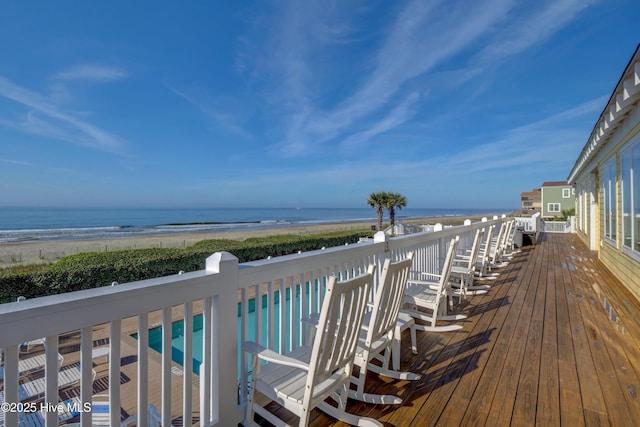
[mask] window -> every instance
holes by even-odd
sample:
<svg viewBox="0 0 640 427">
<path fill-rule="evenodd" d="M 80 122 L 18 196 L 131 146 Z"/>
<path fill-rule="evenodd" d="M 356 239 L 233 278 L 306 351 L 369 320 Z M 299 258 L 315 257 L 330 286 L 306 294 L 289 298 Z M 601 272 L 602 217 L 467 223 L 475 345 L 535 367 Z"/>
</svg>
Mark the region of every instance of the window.
<svg viewBox="0 0 640 427">
<path fill-rule="evenodd" d="M 622 238 L 623 247 L 627 248 L 635 252 L 640 252 L 640 144 L 637 140 L 629 148 L 622 151 L 621 159 L 622 221 Z"/>
<path fill-rule="evenodd" d="M 616 168 L 615 157 L 606 162 L 603 169 L 603 185 L 604 207 L 604 231 L 605 237 L 615 241 L 617 236 L 616 235 Z"/>
<path fill-rule="evenodd" d="M 562 191 L 562 197 L 565 198 L 570 198 L 571 194 L 571 189 L 569 188 L 563 188 Z"/>
<path fill-rule="evenodd" d="M 577 226 L 578 230 L 584 231 L 582 220 L 582 203 L 583 193 L 579 192 L 577 197 L 576 210 L 576 218 Z"/>
<path fill-rule="evenodd" d="M 587 222 L 588 204 L 589 196 L 587 192 L 587 184 L 583 182 L 581 190 L 582 197 L 581 204 L 581 215 L 582 231 L 587 232 Z"/>
<path fill-rule="evenodd" d="M 548 212 L 561 212 L 561 207 L 560 203 L 548 203 Z"/>
</svg>

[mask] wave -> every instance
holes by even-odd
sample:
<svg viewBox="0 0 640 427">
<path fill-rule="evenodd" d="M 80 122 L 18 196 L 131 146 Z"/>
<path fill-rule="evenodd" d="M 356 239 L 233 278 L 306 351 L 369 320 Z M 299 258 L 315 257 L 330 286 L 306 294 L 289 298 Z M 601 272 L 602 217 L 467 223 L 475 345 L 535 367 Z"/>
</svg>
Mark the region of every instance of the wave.
<svg viewBox="0 0 640 427">
<path fill-rule="evenodd" d="M 22 242 L 46 240 L 79 239 L 91 238 L 119 233 L 125 230 L 134 228 L 127 226 L 104 226 L 102 227 L 62 228 L 40 229 L 0 230 L 0 243 Z"/>
<path fill-rule="evenodd" d="M 211 210 L 175 209 L 154 210 L 148 209 L 119 210 L 115 209 L 4 209 L 0 207 L 0 227 L 11 227 L 11 229 L 0 229 L 0 243 L 13 243 L 33 241 L 95 239 L 118 237 L 145 236 L 184 233 L 199 233 L 235 231 L 243 231 L 296 226 L 308 226 L 320 224 L 336 224 L 350 222 L 359 222 L 375 224 L 377 220 L 374 209 L 365 208 L 272 209 L 215 209 Z M 397 220 L 409 218 L 425 218 L 433 216 L 454 216 L 480 214 L 487 211 L 479 209 L 405 209 L 396 215 Z"/>
<path fill-rule="evenodd" d="M 222 225 L 241 224 L 245 224 L 243 223 L 250 224 L 259 223 L 263 221 L 234 222 L 220 222 L 207 221 L 203 222 L 194 222 L 176 223 L 172 223 L 160 225 L 155 227 L 166 227 L 189 226 L 203 226 Z"/>
</svg>

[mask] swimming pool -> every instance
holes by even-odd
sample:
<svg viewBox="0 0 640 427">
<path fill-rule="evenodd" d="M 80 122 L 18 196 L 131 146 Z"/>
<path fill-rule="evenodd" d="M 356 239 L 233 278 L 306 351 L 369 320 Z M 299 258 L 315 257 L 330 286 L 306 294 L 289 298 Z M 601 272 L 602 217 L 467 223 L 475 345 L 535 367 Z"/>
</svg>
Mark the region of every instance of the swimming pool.
<svg viewBox="0 0 640 427">
<path fill-rule="evenodd" d="M 203 337 L 203 316 L 200 314 L 193 317 L 193 372 L 198 375 L 202 357 Z M 172 360 L 184 367 L 184 321 L 180 320 L 172 323 L 172 331 L 171 335 L 172 347 Z M 162 327 L 157 327 L 149 330 L 149 347 L 161 353 L 162 351 Z M 249 314 L 248 323 L 249 327 L 248 340 L 255 340 L 255 299 L 249 300 Z M 268 321 L 267 316 L 267 310 L 268 301 L 267 296 L 262 296 L 262 336 L 266 338 Z M 276 343 L 279 341 L 280 330 L 279 323 L 279 317 L 274 318 L 274 339 Z M 238 343 L 241 343 L 241 317 L 242 309 L 241 304 L 238 304 Z M 290 314 L 290 305 L 285 303 L 285 322 L 289 322 Z M 276 313 L 279 306 L 279 294 L 277 291 L 274 296 L 274 304 Z M 240 373 L 240 361 L 241 353 L 239 350 L 238 365 L 238 373 Z M 289 291 L 287 290 L 286 297 L 286 301 L 289 301 Z M 132 336 L 137 339 L 137 333 Z"/>
<path fill-rule="evenodd" d="M 184 366 L 184 322 L 181 320 L 172 323 L 172 331 L 171 335 L 172 347 L 172 360 L 177 363 Z M 193 371 L 197 374 L 199 370 L 199 366 L 201 362 L 203 341 L 202 337 L 203 331 L 203 315 L 198 315 L 193 317 Z M 157 327 L 149 330 L 149 347 L 161 353 L 162 351 L 162 327 Z"/>
</svg>

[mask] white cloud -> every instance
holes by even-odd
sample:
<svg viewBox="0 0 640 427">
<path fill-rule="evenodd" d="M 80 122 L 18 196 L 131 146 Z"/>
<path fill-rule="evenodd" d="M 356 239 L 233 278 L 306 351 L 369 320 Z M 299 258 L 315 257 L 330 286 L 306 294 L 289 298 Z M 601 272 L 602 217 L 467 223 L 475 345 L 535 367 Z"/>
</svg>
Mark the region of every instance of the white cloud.
<svg viewBox="0 0 640 427">
<path fill-rule="evenodd" d="M 236 123 L 236 118 L 228 111 L 221 108 L 217 108 L 214 103 L 208 100 L 204 97 L 184 90 L 180 90 L 165 82 L 165 86 L 173 93 L 198 108 L 203 114 L 225 130 L 234 134 L 247 138 L 251 138 L 252 135 Z"/>
<path fill-rule="evenodd" d="M 526 49 L 547 40 L 569 23 L 576 18 L 579 13 L 599 0 L 550 0 L 540 7 L 540 3 L 536 3 L 537 9 L 528 10 L 529 3 L 524 5 L 527 10 L 516 10 L 518 14 L 510 17 L 509 22 L 500 32 L 505 37 L 496 37 L 480 51 L 477 59 L 484 63 L 490 63 L 495 60 L 520 53 Z"/>
<path fill-rule="evenodd" d="M 4 158 L 0 158 L 0 162 L 11 164 L 13 164 L 23 166 L 33 166 L 33 164 L 29 162 L 11 159 Z"/>
<path fill-rule="evenodd" d="M 341 147 L 348 150 L 361 147 L 365 144 L 372 138 L 378 135 L 393 129 L 404 123 L 414 115 L 415 106 L 420 101 L 420 95 L 417 93 L 411 93 L 406 99 L 390 111 L 387 116 L 380 120 L 373 123 L 367 130 L 353 134 L 345 139 L 341 143 Z"/>
<path fill-rule="evenodd" d="M 430 191 L 444 191 L 463 195 L 468 189 L 482 187 L 484 195 L 496 188 L 510 188 L 519 180 L 532 180 L 531 185 L 538 185 L 537 181 L 564 179 L 578 150 L 588 136 L 588 130 L 581 124 L 598 114 L 606 98 L 599 97 L 567 110 L 534 122 L 508 129 L 493 138 L 482 137 L 479 144 L 442 155 L 425 157 L 409 155 L 399 150 L 396 156 L 386 159 L 324 164 L 320 167 L 306 167 L 298 171 L 289 171 L 283 168 L 276 175 L 269 170 L 252 169 L 251 174 L 239 174 L 240 178 L 216 177 L 215 183 L 203 182 L 201 189 L 218 188 L 230 194 L 243 194 L 253 191 L 256 181 L 261 183 L 261 189 L 271 189 L 278 192 L 287 187 L 287 192 L 293 194 L 298 190 L 307 194 L 326 193 L 327 188 L 333 189 L 329 193 L 340 193 L 354 190 L 365 191 L 380 182 L 387 188 L 410 189 L 413 194 L 424 194 Z M 509 176 L 509 182 L 503 181 L 505 174 Z M 544 173 L 559 174 L 549 176 Z"/>
<path fill-rule="evenodd" d="M 261 69 L 280 82 L 269 94 L 269 103 L 274 103 L 285 117 L 281 130 L 282 138 L 278 148 L 285 157 L 305 156 L 318 151 L 319 147 L 330 142 L 347 148 L 365 143 L 372 138 L 407 123 L 423 107 L 424 99 L 413 99 L 414 93 L 430 90 L 424 77 L 455 58 L 461 59 L 462 70 L 454 70 L 465 79 L 478 78 L 496 61 L 521 52 L 548 39 L 574 19 L 589 3 L 566 0 L 524 6 L 512 0 L 492 0 L 488 2 L 455 2 L 435 1 L 427 2 L 416 0 L 405 4 L 392 20 L 380 43 L 369 55 L 370 61 L 360 64 L 362 72 L 347 91 L 330 99 L 323 91 L 322 63 L 316 59 L 324 56 L 326 46 L 334 48 L 337 43 L 347 44 L 358 36 L 356 26 L 348 20 L 350 10 L 322 15 L 316 3 L 290 2 L 280 14 L 281 20 L 258 61 Z"/>
<path fill-rule="evenodd" d="M 80 64 L 72 67 L 60 72 L 54 76 L 54 79 L 66 81 L 75 80 L 80 80 L 98 82 L 110 82 L 124 79 L 129 76 L 124 71 L 118 68 L 92 64 Z"/>
<path fill-rule="evenodd" d="M 39 93 L 15 84 L 0 75 L 0 96 L 11 100 L 27 109 L 22 120 L 11 120 L 3 119 L 0 124 L 25 132 L 49 137 L 109 152 L 122 154 L 124 150 L 124 142 L 118 137 L 90 123 L 64 111 Z"/>
</svg>

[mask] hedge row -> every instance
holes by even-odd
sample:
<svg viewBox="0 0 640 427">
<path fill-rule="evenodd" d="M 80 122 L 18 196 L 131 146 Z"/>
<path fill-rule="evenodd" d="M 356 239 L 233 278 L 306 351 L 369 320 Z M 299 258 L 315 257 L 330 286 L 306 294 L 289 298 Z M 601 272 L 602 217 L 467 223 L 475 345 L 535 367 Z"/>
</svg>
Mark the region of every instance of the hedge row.
<svg viewBox="0 0 640 427">
<path fill-rule="evenodd" d="M 357 242 L 360 237 L 372 235 L 370 231 L 360 230 L 307 236 L 283 235 L 261 238 L 251 238 L 243 241 L 229 240 L 205 240 L 184 249 L 164 248 L 141 249 L 94 253 L 85 253 L 69 256 L 52 265 L 48 270 L 34 274 L 24 273 L 0 273 L 0 302 L 14 301 L 16 297 L 21 295 L 30 298 L 110 285 L 113 281 L 123 283 L 175 274 L 179 271 L 192 271 L 204 269 L 206 258 L 215 252 L 226 251 L 238 257 L 240 262 L 244 262 L 317 249 Z"/>
</svg>

